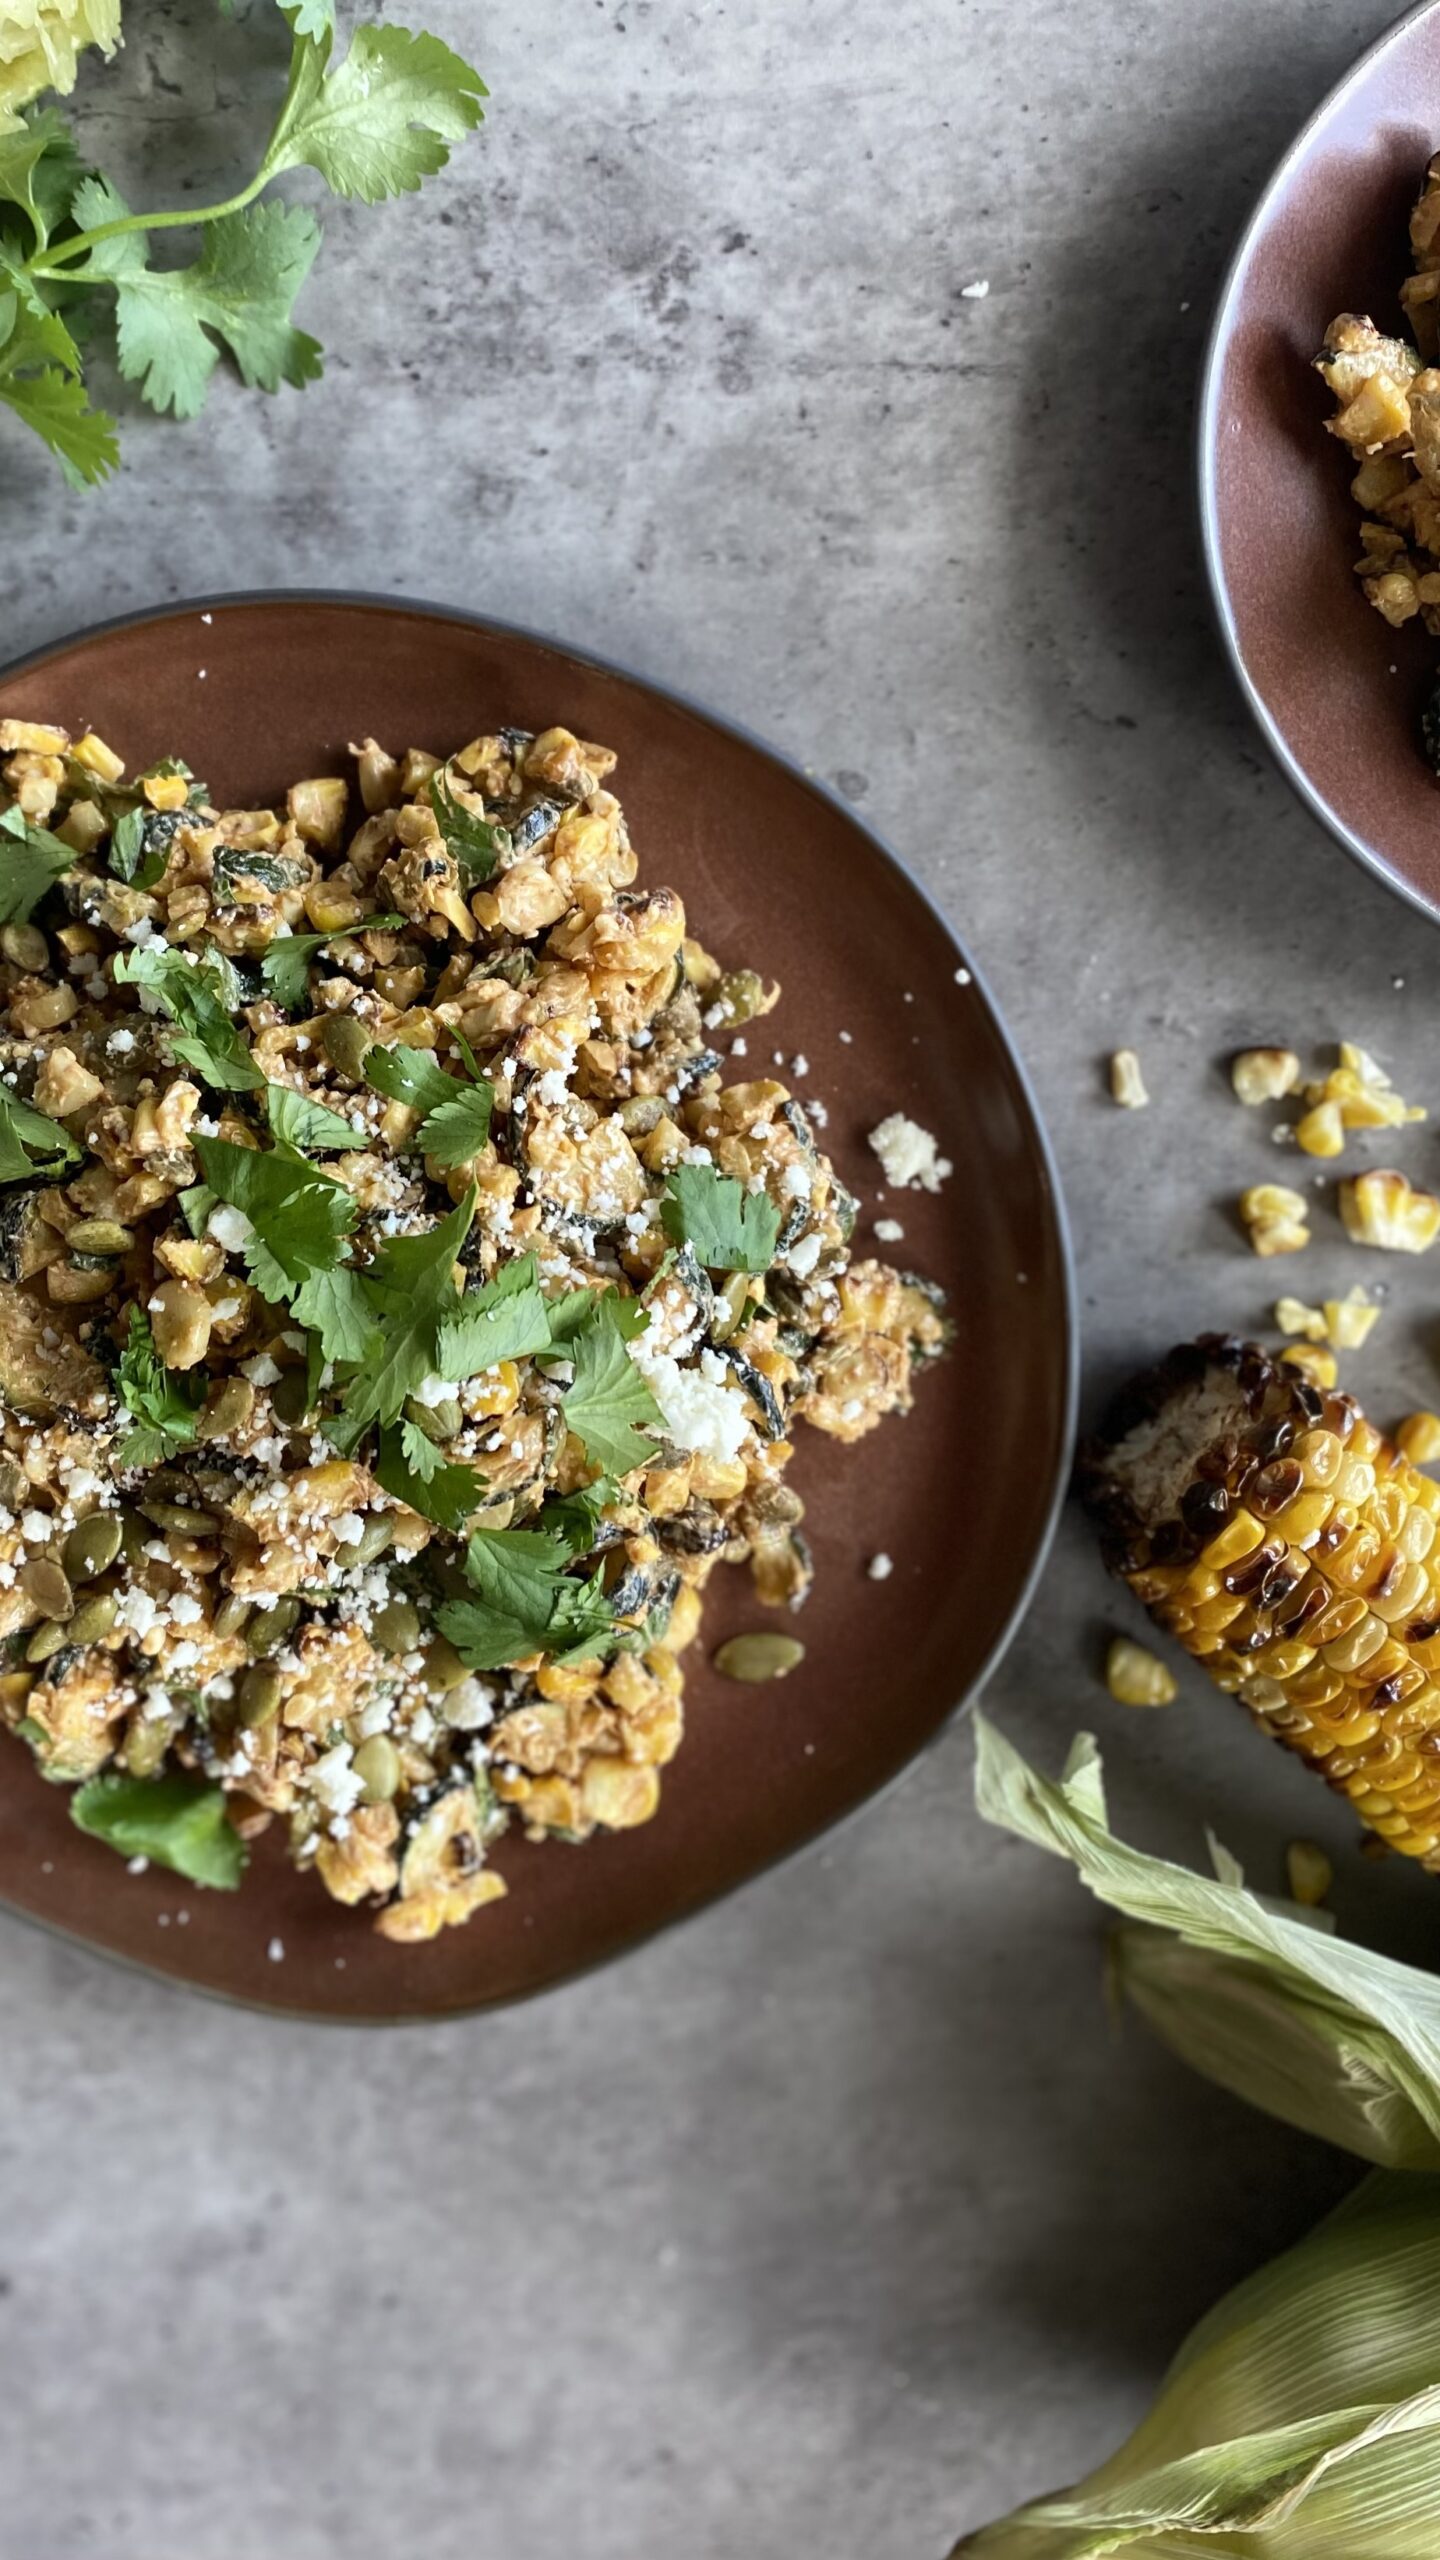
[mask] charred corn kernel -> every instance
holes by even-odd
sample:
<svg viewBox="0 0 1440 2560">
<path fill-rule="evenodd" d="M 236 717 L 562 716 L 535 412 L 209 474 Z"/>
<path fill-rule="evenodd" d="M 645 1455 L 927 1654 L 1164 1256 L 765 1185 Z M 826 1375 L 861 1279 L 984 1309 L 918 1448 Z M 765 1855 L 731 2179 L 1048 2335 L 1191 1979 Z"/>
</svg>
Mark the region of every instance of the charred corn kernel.
<svg viewBox="0 0 1440 2560">
<path fill-rule="evenodd" d="M 1108 1646 L 1105 1671 L 1106 1685 L 1112 1697 L 1122 1704 L 1137 1707 L 1158 1707 L 1172 1703 L 1177 1694 L 1177 1683 L 1164 1663 L 1145 1648 L 1126 1638 L 1116 1638 Z"/>
<path fill-rule="evenodd" d="M 1418 1253 L 1430 1249 L 1440 1232 L 1440 1198 L 1412 1187 L 1404 1174 L 1385 1168 L 1343 1181 L 1339 1187 L 1339 1204 L 1346 1231 L 1353 1241 L 1382 1249 Z"/>
<path fill-rule="evenodd" d="M 1324 1343 L 1327 1331 L 1326 1318 L 1321 1308 L 1312 1307 L 1292 1296 L 1284 1296 L 1275 1303 L 1273 1314 L 1277 1329 L 1287 1336 L 1302 1336 L 1311 1343 Z"/>
<path fill-rule="evenodd" d="M 1149 1098 L 1143 1079 L 1137 1054 L 1133 1049 L 1123 1048 L 1114 1052 L 1109 1061 L 1110 1092 L 1115 1102 L 1123 1107 L 1132 1109 L 1147 1106 Z"/>
<path fill-rule="evenodd" d="M 1296 1128 L 1296 1141 L 1303 1152 L 1318 1158 L 1333 1158 L 1343 1153 L 1345 1129 L 1338 1102 L 1326 1100 L 1316 1104 L 1303 1115 Z"/>
<path fill-rule="evenodd" d="M 186 806 L 189 786 L 183 775 L 147 776 L 141 779 L 140 788 L 149 806 L 158 811 L 178 811 Z"/>
<path fill-rule="evenodd" d="M 1311 1241 L 1306 1221 L 1309 1205 L 1302 1195 L 1286 1186 L 1273 1184 L 1254 1185 L 1242 1195 L 1239 1206 L 1254 1252 L 1265 1257 L 1301 1249 Z"/>
<path fill-rule="evenodd" d="M 1350 1290 L 1346 1299 L 1324 1301 L 1323 1318 L 1330 1342 L 1339 1350 L 1361 1348 L 1379 1320 L 1381 1310 L 1362 1286 L 1357 1285 Z"/>
<path fill-rule="evenodd" d="M 1317 1907 L 1323 1903 L 1333 1881 L 1333 1868 L 1324 1851 L 1314 1842 L 1297 1838 L 1288 1844 L 1286 1852 L 1286 1876 L 1291 1899 L 1305 1907 Z"/>
<path fill-rule="evenodd" d="M 1085 1461 L 1085 1479 L 1119 1572 L 1162 1624 L 1271 1735 L 1309 1761 L 1391 1844 L 1440 1873 L 1440 1550 L 1434 1486 L 1416 1470 L 1411 1453 L 1384 1440 L 1346 1397 L 1296 1377 L 1292 1362 L 1214 1336 L 1139 1384 L 1127 1408 L 1137 1417 L 1117 1447 Z M 1440 1414 L 1412 1416 L 1411 1447 L 1440 1452 Z M 1132 1488 L 1155 1483 L 1153 1518 Z M 1197 1434 L 1188 1479 L 1182 1456 L 1185 1431 Z M 1168 1453 L 1147 1475 L 1145 1451 Z M 1177 1398 L 1168 1432 L 1166 1397 Z"/>
<path fill-rule="evenodd" d="M 1413 1466 L 1430 1465 L 1440 1458 L 1440 1416 L 1427 1409 L 1410 1414 L 1400 1425 L 1396 1435 L 1397 1443 L 1403 1454 Z"/>
<path fill-rule="evenodd" d="M 1293 1346 L 1281 1354 L 1286 1363 L 1298 1369 L 1318 1386 L 1329 1389 L 1336 1385 L 1338 1378 L 1338 1364 L 1332 1351 L 1327 1348 L 1307 1344 Z"/>
<path fill-rule="evenodd" d="M 1256 1048 L 1239 1052 L 1231 1063 L 1231 1079 L 1234 1090 L 1241 1103 L 1252 1106 L 1282 1098 L 1294 1090 L 1300 1079 L 1300 1060 L 1293 1051 L 1281 1048 Z"/>
</svg>

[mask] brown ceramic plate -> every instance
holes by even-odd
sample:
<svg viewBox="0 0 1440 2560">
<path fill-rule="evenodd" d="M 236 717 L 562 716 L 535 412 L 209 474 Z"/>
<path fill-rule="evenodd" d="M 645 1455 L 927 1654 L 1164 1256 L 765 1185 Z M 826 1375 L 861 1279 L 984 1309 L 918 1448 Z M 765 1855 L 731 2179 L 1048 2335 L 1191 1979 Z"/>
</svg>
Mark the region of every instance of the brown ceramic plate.
<svg viewBox="0 0 1440 2560">
<path fill-rule="evenodd" d="M 1200 417 L 1201 510 L 1209 571 L 1221 625 L 1249 705 L 1283 770 L 1315 813 L 1359 860 L 1426 913 L 1440 916 L 1440 790 L 1416 744 L 1418 708 L 1440 674 L 1440 648 L 1417 624 L 1394 632 L 1369 605 L 1352 574 L 1359 518 L 1347 487 L 1353 467 L 1323 427 L 1332 402 L 1309 365 L 1330 320 L 1341 310 L 1368 312 L 1381 328 L 1405 333 L 1397 289 L 1409 267 L 1408 214 L 1429 157 L 1440 145 L 1440 0 L 1426 0 L 1361 57 L 1304 128 L 1274 173 L 1242 239 L 1221 297 L 1208 355 Z"/>
<path fill-rule="evenodd" d="M 453 747 L 503 718 L 539 727 L 558 719 L 620 751 L 618 781 L 646 877 L 679 887 L 698 932 L 721 955 L 780 975 L 785 998 L 750 1047 L 809 1055 L 803 1090 L 828 1104 L 827 1144 L 873 1219 L 878 1169 L 863 1136 L 888 1110 L 907 1109 L 935 1132 L 955 1168 L 940 1197 L 904 1194 L 905 1259 L 948 1286 L 959 1321 L 955 1353 L 923 1379 L 914 1412 L 850 1450 L 803 1430 L 793 1478 L 807 1499 L 819 1581 L 803 1619 L 806 1660 L 781 1686 L 741 1689 L 710 1671 L 707 1654 L 723 1636 L 767 1621 L 742 1574 L 723 1570 L 710 1588 L 703 1642 L 687 1657 L 687 1738 L 649 1826 L 577 1849 L 507 1840 L 497 1854 L 510 1897 L 423 1949 L 392 1946 L 287 1865 L 275 1837 L 263 1839 L 239 1894 L 206 1894 L 155 1871 L 139 1877 L 68 1822 L 67 1792 L 42 1783 L 23 1748 L 0 1737 L 0 1900 L 55 1929 L 194 1986 L 275 2009 L 362 2020 L 434 2017 L 512 2000 L 573 1976 L 736 1886 L 836 1822 L 896 1776 L 987 1674 L 1025 1605 L 1060 1499 L 1069 1448 L 1074 1360 L 1067 1250 L 1055 1177 L 1024 1077 L 997 1016 L 942 919 L 890 855 L 834 799 L 749 739 L 651 686 L 535 637 L 428 608 L 340 597 L 224 598 L 109 626 L 50 648 L 0 676 L 0 713 L 94 726 L 135 765 L 181 751 L 222 799 L 265 802 L 304 772 L 346 769 L 349 737 Z M 896 1561 L 888 1581 L 867 1579 L 866 1560 L 881 1547 Z"/>
</svg>

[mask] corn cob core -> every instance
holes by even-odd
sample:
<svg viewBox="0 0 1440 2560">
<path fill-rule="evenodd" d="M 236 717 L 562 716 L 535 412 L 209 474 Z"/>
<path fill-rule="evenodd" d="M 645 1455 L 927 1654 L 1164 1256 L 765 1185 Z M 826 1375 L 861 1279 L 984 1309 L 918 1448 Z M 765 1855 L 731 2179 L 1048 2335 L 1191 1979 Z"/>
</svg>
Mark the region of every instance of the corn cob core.
<svg viewBox="0 0 1440 2560">
<path fill-rule="evenodd" d="M 1107 1560 L 1151 1613 L 1268 1732 L 1314 1765 L 1388 1844 L 1440 1872 L 1440 1486 L 1419 1473 L 1342 1392 L 1321 1390 L 1253 1345 L 1217 1334 L 1179 1348 L 1122 1394 L 1101 1439 L 1081 1451 L 1079 1487 L 1100 1528 Z"/>
</svg>

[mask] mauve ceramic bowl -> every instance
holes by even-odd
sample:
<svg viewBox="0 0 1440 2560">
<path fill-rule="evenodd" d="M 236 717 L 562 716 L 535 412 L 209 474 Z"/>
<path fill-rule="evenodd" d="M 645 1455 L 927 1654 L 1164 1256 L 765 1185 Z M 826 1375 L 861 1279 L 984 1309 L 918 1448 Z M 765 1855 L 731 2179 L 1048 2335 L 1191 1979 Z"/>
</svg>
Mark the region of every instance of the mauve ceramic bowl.
<svg viewBox="0 0 1440 2560">
<path fill-rule="evenodd" d="M 806 1053 L 799 1089 L 829 1106 L 825 1143 L 862 1201 L 861 1251 L 877 1207 L 877 1166 L 864 1133 L 898 1107 L 933 1129 L 955 1168 L 942 1193 L 888 1199 L 907 1230 L 902 1259 L 947 1285 L 959 1325 L 954 1353 L 921 1379 L 915 1409 L 848 1450 L 802 1427 L 793 1479 L 806 1498 L 819 1578 L 802 1620 L 804 1666 L 768 1689 L 728 1685 L 708 1665 L 723 1636 L 766 1622 L 744 1574 L 723 1569 L 711 1584 L 703 1638 L 687 1657 L 686 1739 L 649 1826 L 576 1849 L 507 1839 L 496 1853 L 510 1896 L 424 1948 L 392 1946 L 288 1865 L 274 1833 L 262 1840 L 238 1894 L 204 1893 L 156 1870 L 139 1877 L 68 1822 L 66 1791 L 41 1782 L 24 1747 L 0 1736 L 0 1902 L 55 1929 L 199 1988 L 276 2009 L 349 2020 L 434 2017 L 512 2000 L 574 1975 L 726 1892 L 825 1830 L 896 1776 L 991 1669 L 1027 1601 L 1065 1480 L 1072 1423 L 1074 1344 L 1068 1257 L 1055 1176 L 1024 1077 L 992 1005 L 942 919 L 895 861 L 840 803 L 761 747 L 674 697 L 536 637 L 423 607 L 339 597 L 223 598 L 108 627 L 51 648 L 0 675 L 0 713 L 95 727 L 135 766 L 180 751 L 222 799 L 265 802 L 303 773 L 346 770 L 349 737 L 450 748 L 505 719 L 538 727 L 558 720 L 611 745 L 644 878 L 678 886 L 698 934 L 722 956 L 781 976 L 782 1007 L 749 1034 L 751 1070 Z M 881 1548 L 895 1559 L 889 1580 L 868 1579 L 867 1560 Z"/>
<path fill-rule="evenodd" d="M 1363 55 L 1305 126 L 1271 179 L 1242 238 L 1221 297 L 1207 360 L 1200 416 L 1201 511 L 1207 562 L 1222 629 L 1250 706 L 1281 767 L 1310 807 L 1358 859 L 1427 914 L 1440 916 L 1440 787 L 1417 747 L 1418 708 L 1440 673 L 1440 647 L 1417 623 L 1394 632 L 1370 606 L 1353 575 L 1359 517 L 1347 485 L 1355 466 L 1323 426 L 1334 405 L 1309 362 L 1338 311 L 1368 312 L 1382 329 L 1406 332 L 1397 290 L 1410 265 L 1407 215 L 1440 137 L 1440 0 L 1427 0 Z"/>
</svg>

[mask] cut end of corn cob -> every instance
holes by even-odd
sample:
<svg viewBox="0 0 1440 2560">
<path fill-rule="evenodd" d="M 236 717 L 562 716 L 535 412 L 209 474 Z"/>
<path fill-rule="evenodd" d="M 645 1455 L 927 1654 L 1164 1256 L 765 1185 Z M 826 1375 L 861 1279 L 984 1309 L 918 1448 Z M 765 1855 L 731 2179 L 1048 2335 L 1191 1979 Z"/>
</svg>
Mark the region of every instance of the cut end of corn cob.
<svg viewBox="0 0 1440 2560">
<path fill-rule="evenodd" d="M 1367 1421 L 1350 1395 L 1318 1387 L 1254 1345 L 1211 1335 L 1175 1351 L 1120 1398 L 1105 1436 L 1081 1453 L 1079 1487 L 1099 1525 L 1108 1560 L 1150 1612 L 1268 1732 L 1319 1770 L 1381 1839 L 1440 1873 L 1440 1488 Z"/>
</svg>

